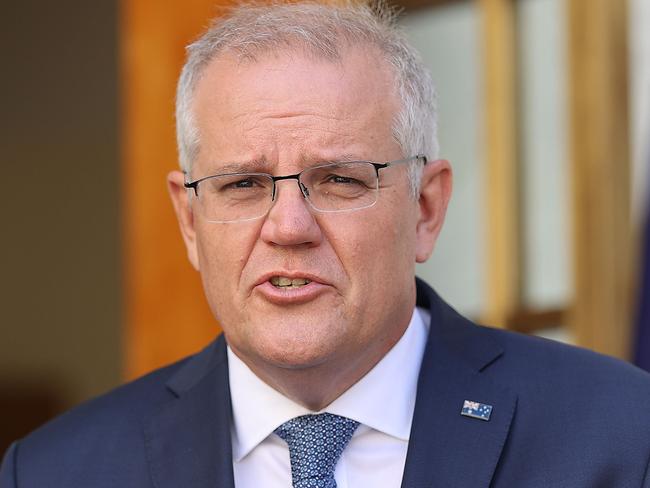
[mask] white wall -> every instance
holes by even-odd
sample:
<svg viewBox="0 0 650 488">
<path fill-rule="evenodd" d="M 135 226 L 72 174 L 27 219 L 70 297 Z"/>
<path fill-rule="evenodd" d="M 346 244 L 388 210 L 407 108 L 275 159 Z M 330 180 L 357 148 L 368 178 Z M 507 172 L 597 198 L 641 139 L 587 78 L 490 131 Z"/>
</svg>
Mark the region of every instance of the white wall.
<svg viewBox="0 0 650 488">
<path fill-rule="evenodd" d="M 647 207 L 650 181 L 650 0 L 630 0 L 629 6 L 630 34 L 629 42 L 630 48 L 630 107 L 633 168 L 632 175 L 632 209 L 635 222 L 639 223 L 642 215 Z"/>
<path fill-rule="evenodd" d="M 568 123 L 569 117 L 567 95 L 568 80 L 567 59 L 567 6 L 565 0 L 517 0 L 516 5 L 518 42 L 519 106 L 520 124 L 519 128 L 520 144 L 523 263 L 523 300 L 528 307 L 540 309 L 549 308 L 561 308 L 570 303 L 573 292 L 571 251 L 572 247 L 571 216 L 571 174 L 568 151 Z"/>
<path fill-rule="evenodd" d="M 418 48 L 431 71 L 439 93 L 439 134 L 442 157 L 451 161 L 454 171 L 454 190 L 445 225 L 433 256 L 426 264 L 418 266 L 417 274 L 432 284 L 443 297 L 465 314 L 477 317 L 484 308 L 485 265 L 484 260 L 485 246 L 483 176 L 483 143 L 480 131 L 483 121 L 483 105 L 481 97 L 482 77 L 479 47 L 480 26 L 477 7 L 470 1 L 416 12 L 405 16 L 402 23 L 414 45 Z"/>
</svg>

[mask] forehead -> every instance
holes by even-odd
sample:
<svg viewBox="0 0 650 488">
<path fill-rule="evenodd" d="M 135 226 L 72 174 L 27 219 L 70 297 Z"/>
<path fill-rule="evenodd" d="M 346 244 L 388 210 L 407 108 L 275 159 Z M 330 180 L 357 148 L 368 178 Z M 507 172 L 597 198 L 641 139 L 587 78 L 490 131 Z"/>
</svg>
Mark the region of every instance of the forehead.
<svg viewBox="0 0 650 488">
<path fill-rule="evenodd" d="M 396 145 L 392 138 L 392 123 L 398 108 L 393 72 L 373 48 L 349 48 L 341 51 L 340 60 L 321 59 L 297 50 L 267 53 L 255 60 L 242 60 L 226 53 L 211 61 L 205 69 L 196 87 L 193 105 L 200 141 L 200 155 L 231 159 L 244 154 L 224 154 L 236 141 L 239 151 L 249 151 L 248 158 L 272 160 L 276 157 L 268 152 L 303 151 L 293 156 L 303 160 L 311 158 L 310 152 L 317 152 L 319 158 L 327 157 L 322 151 L 333 150 L 332 157 L 344 155 L 371 158 L 375 154 L 358 154 L 365 149 L 354 146 Z"/>
</svg>

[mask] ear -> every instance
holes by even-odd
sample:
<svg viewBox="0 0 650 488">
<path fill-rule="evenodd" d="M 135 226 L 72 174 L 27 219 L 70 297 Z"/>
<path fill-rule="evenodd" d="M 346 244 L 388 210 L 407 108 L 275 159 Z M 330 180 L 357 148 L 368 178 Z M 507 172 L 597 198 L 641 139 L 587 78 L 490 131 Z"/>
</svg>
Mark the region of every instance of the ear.
<svg viewBox="0 0 650 488">
<path fill-rule="evenodd" d="M 430 161 L 424 166 L 421 181 L 419 200 L 419 216 L 416 229 L 416 262 L 421 263 L 426 261 L 430 256 L 433 250 L 444 221 L 452 189 L 452 171 L 449 162 L 445 160 Z"/>
<path fill-rule="evenodd" d="M 168 174 L 167 181 L 168 190 L 175 210 L 182 236 L 186 246 L 189 261 L 196 270 L 199 270 L 198 254 L 197 250 L 196 233 L 194 225 L 194 216 L 192 211 L 190 193 L 184 186 L 185 178 L 183 173 L 179 171 L 173 171 Z"/>
</svg>

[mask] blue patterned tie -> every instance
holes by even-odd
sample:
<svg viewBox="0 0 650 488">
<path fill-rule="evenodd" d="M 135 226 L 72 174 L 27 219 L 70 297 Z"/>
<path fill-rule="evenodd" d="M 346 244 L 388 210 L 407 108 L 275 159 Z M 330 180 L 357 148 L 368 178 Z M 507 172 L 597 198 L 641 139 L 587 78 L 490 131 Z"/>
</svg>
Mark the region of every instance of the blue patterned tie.
<svg viewBox="0 0 650 488">
<path fill-rule="evenodd" d="M 334 477 L 334 469 L 345 447 L 359 424 L 355 421 L 338 415 L 325 413 L 314 415 L 306 415 L 294 418 L 284 423 L 274 431 L 279 436 L 287 442 L 289 449 L 293 484 L 293 488 L 336 488 L 336 483 Z"/>
</svg>

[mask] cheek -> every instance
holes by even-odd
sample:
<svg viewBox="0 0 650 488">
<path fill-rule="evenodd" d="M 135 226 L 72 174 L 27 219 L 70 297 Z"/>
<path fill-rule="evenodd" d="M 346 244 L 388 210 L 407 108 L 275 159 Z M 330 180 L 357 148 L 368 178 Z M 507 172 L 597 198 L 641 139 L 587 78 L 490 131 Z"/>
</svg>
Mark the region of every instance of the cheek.
<svg viewBox="0 0 650 488">
<path fill-rule="evenodd" d="M 242 271 L 245 266 L 253 244 L 252 230 L 248 228 L 228 228 L 234 224 L 206 224 L 203 228 L 199 228 L 197 232 L 197 243 L 199 262 L 199 269 L 208 300 L 214 310 L 223 310 L 224 305 L 232 304 L 239 288 Z"/>
<path fill-rule="evenodd" d="M 376 248 L 375 256 L 375 260 L 380 263 L 384 273 L 390 275 L 390 279 L 397 281 L 398 273 L 408 274 L 415 261 L 415 231 L 414 226 L 408 224 L 405 219 L 388 219 L 381 223 L 381 232 L 374 240 Z"/>
<path fill-rule="evenodd" d="M 386 280 L 397 281 L 400 277 L 397 273 L 407 276 L 412 275 L 415 259 L 415 223 L 405 212 L 398 214 L 385 211 L 378 211 L 348 215 L 355 218 L 348 221 L 337 221 L 328 232 L 333 248 L 350 280 L 360 288 L 358 292 L 362 295 L 379 286 L 385 286 Z"/>
<path fill-rule="evenodd" d="M 385 213 L 385 217 L 378 226 L 379 231 L 375 238 L 376 248 L 375 259 L 381 266 L 382 274 L 381 278 L 397 286 L 405 286 L 413 280 L 416 254 L 416 225 L 415 210 L 411 211 L 411 206 L 398 213 Z M 406 202 L 395 203 L 404 207 Z"/>
</svg>

